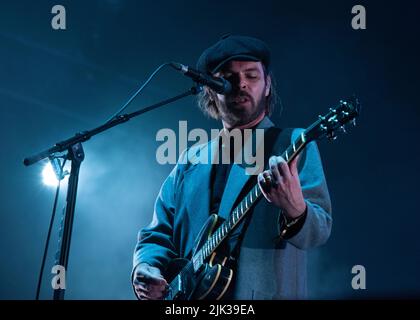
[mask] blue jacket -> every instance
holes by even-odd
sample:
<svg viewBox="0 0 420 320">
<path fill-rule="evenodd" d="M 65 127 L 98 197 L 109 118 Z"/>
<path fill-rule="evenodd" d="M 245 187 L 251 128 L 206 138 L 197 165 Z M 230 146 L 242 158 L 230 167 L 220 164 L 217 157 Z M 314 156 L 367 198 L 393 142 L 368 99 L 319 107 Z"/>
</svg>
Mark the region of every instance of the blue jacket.
<svg viewBox="0 0 420 320">
<path fill-rule="evenodd" d="M 233 291 L 233 299 L 301 299 L 306 297 L 306 250 L 324 244 L 330 235 L 332 221 L 330 199 L 316 142 L 310 142 L 301 155 L 299 175 L 304 197 L 307 204 L 307 214 L 301 229 L 289 239 L 279 241 L 281 210 L 263 199 L 256 204 L 241 244 Z M 195 162 L 191 155 L 198 155 L 203 152 L 207 153 L 218 145 L 215 139 L 207 143 L 184 152 L 177 164 L 164 182 L 156 200 L 152 223 L 140 230 L 133 260 L 133 268 L 140 263 L 147 263 L 163 270 L 171 260 L 177 257 L 186 257 L 191 251 L 197 235 L 209 216 L 210 200 L 210 181 L 211 165 Z M 246 174 L 243 166 L 235 163 L 231 169 L 219 209 L 219 215 L 226 218 L 232 210 L 235 201 L 250 176 Z M 256 128 L 265 129 L 272 127 L 273 123 L 266 117 Z M 294 140 L 302 131 L 302 129 L 294 129 L 289 140 Z M 284 150 L 273 150 L 273 154 L 280 155 Z M 189 157 L 190 161 L 186 161 L 185 157 Z"/>
</svg>

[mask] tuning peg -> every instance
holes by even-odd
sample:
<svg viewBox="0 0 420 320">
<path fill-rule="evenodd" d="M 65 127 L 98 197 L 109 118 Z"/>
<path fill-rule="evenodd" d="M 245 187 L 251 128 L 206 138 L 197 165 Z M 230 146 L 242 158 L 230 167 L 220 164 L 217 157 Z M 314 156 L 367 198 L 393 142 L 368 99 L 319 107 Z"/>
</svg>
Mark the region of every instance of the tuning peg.
<svg viewBox="0 0 420 320">
<path fill-rule="evenodd" d="M 340 131 L 345 134 L 347 133 L 346 129 L 344 125 L 343 124 L 340 128 Z"/>
<path fill-rule="evenodd" d="M 351 122 L 353 126 L 356 126 L 356 118 L 353 118 Z"/>
<path fill-rule="evenodd" d="M 320 128 L 322 131 L 327 131 L 327 126 L 326 126 L 322 124 L 321 123 Z"/>
<path fill-rule="evenodd" d="M 336 113 L 336 109 L 332 108 L 329 108 L 329 109 L 332 113 Z"/>
<path fill-rule="evenodd" d="M 329 119 L 328 120 L 329 123 L 337 124 L 339 121 L 335 116 L 333 117 L 332 117 Z"/>
</svg>

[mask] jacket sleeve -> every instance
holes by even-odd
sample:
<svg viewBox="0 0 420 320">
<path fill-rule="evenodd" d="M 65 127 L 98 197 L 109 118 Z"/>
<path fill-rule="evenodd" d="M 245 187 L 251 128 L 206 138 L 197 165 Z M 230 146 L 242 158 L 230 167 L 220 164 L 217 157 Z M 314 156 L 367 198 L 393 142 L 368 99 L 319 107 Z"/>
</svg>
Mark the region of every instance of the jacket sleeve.
<svg viewBox="0 0 420 320">
<path fill-rule="evenodd" d="M 181 159 L 185 156 L 184 152 L 177 164 L 166 179 L 161 187 L 160 191 L 155 202 L 152 222 L 147 226 L 140 230 L 138 234 L 138 238 L 133 257 L 133 271 L 139 263 L 145 263 L 158 268 L 163 272 L 170 261 L 178 256 L 177 250 L 174 245 L 173 240 L 173 225 L 175 210 L 175 200 L 178 181 L 180 175 L 183 167 Z"/>
<path fill-rule="evenodd" d="M 305 150 L 301 155 L 299 175 L 303 194 L 307 207 L 306 214 L 299 230 L 292 236 L 286 239 L 289 243 L 300 249 L 306 249 L 322 245 L 327 241 L 330 235 L 332 223 L 331 208 L 331 203 L 326 181 L 319 152 L 316 143 L 313 141 L 306 146 Z M 292 136 L 292 141 L 301 133 L 303 129 L 294 129 Z"/>
</svg>

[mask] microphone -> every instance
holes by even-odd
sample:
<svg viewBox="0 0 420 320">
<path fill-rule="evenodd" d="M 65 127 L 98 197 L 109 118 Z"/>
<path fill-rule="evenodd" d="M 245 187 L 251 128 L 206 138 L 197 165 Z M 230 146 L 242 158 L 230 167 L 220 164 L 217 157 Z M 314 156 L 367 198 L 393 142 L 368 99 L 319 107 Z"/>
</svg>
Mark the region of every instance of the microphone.
<svg viewBox="0 0 420 320">
<path fill-rule="evenodd" d="M 189 77 L 201 85 L 205 85 L 212 89 L 216 92 L 220 94 L 226 94 L 232 92 L 232 86 L 230 82 L 225 79 L 221 77 L 215 77 L 204 74 L 190 67 L 176 62 L 173 62 L 169 64 L 178 71 L 182 72 L 185 76 Z"/>
</svg>

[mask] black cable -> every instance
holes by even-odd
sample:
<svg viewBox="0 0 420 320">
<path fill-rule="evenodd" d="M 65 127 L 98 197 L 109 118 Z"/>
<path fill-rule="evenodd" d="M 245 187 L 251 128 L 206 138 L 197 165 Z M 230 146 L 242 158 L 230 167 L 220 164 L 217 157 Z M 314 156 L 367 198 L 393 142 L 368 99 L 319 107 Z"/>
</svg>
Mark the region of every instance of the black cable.
<svg viewBox="0 0 420 320">
<path fill-rule="evenodd" d="M 54 222 L 56 211 L 58 200 L 60 188 L 60 185 L 61 179 L 58 179 L 58 183 L 55 195 L 54 203 L 53 205 L 52 214 L 50 222 L 46 241 L 41 265 L 40 272 L 38 280 L 36 295 L 36 300 L 39 300 L 39 298 L 41 286 L 43 274 L 44 269 L 50 240 L 51 233 Z M 63 169 L 66 162 L 65 158 L 61 167 L 61 172 L 63 172 Z"/>
<path fill-rule="evenodd" d="M 152 79 L 162 68 L 166 66 L 171 65 L 171 63 L 166 63 L 162 64 L 158 67 L 155 70 L 143 84 L 129 99 L 114 115 L 110 117 L 107 121 L 108 122 L 112 120 L 122 113 L 128 106 L 133 100 L 146 86 Z"/>
</svg>

